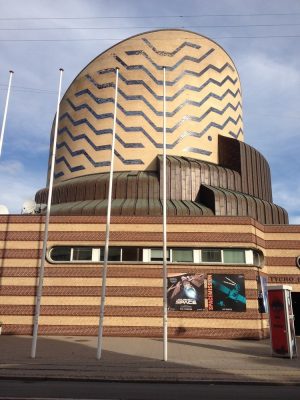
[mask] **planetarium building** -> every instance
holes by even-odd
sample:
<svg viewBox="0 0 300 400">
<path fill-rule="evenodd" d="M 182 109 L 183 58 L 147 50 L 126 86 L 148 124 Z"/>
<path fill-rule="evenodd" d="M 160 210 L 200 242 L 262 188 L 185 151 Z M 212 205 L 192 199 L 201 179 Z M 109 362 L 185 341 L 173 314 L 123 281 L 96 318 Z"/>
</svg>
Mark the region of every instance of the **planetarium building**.
<svg viewBox="0 0 300 400">
<path fill-rule="evenodd" d="M 297 331 L 300 323 L 300 271 L 296 261 L 300 251 L 300 226 L 289 226 L 287 211 L 273 202 L 269 163 L 258 151 L 244 142 L 241 87 L 238 73 L 232 59 L 216 42 L 192 32 L 174 29 L 143 33 L 119 43 L 98 56 L 79 73 L 61 99 L 51 213 L 39 332 L 48 335 L 96 335 L 98 329 L 113 126 L 115 121 L 115 144 L 110 235 L 104 330 L 104 335 L 161 337 L 163 329 L 162 217 L 163 213 L 163 132 L 165 128 L 167 159 L 166 177 L 168 284 L 168 332 L 171 337 L 265 338 L 269 333 L 266 301 L 266 284 L 286 283 L 292 286 Z M 1 241 L 0 260 L 0 303 L 3 332 L 9 334 L 32 334 L 38 272 L 44 231 L 44 217 L 40 215 L 0 216 Z M 36 203 L 47 203 L 48 191 L 47 187 L 36 192 Z"/>
</svg>

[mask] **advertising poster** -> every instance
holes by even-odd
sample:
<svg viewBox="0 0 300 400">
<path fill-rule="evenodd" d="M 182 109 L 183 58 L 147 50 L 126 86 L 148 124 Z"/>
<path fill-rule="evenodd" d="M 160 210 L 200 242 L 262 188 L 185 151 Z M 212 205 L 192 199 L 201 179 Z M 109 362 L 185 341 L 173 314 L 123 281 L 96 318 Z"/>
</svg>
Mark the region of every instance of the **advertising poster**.
<svg viewBox="0 0 300 400">
<path fill-rule="evenodd" d="M 265 276 L 259 276 L 258 279 L 258 302 L 259 312 L 262 313 L 268 313 L 268 301 L 267 282 L 267 277 Z"/>
<path fill-rule="evenodd" d="M 244 275 L 236 274 L 208 274 L 207 277 L 208 303 L 208 311 L 224 311 L 245 312 L 246 310 L 245 284 L 244 279 Z"/>
<path fill-rule="evenodd" d="M 182 274 L 176 276 L 168 277 L 168 309 L 171 310 L 181 311 L 200 310 L 205 310 L 204 289 L 204 274 Z"/>
<path fill-rule="evenodd" d="M 283 290 L 270 290 L 268 294 L 269 300 L 270 329 L 271 333 L 272 349 L 274 353 L 280 355 L 284 356 L 288 356 L 289 352 L 288 345 L 288 341 L 286 321 L 285 312 L 284 301 L 285 301 L 284 297 L 285 295 Z"/>
</svg>

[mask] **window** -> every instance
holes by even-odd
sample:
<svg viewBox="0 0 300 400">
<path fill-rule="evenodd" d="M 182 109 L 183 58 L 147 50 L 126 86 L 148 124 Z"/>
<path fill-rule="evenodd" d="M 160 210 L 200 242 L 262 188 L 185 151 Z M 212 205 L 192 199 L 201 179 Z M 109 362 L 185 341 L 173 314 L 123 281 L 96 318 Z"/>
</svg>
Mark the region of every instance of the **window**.
<svg viewBox="0 0 300 400">
<path fill-rule="evenodd" d="M 263 254 L 257 250 L 249 249 L 225 248 L 226 249 L 208 248 L 171 248 L 167 250 L 167 261 L 173 263 L 194 263 L 198 264 L 203 263 L 241 264 L 250 265 L 261 266 L 263 262 Z M 55 246 L 49 250 L 47 257 L 50 262 L 63 263 L 76 263 L 103 262 L 104 258 L 104 247 L 74 246 Z M 163 262 L 163 248 L 146 248 L 130 246 L 124 247 L 113 247 L 109 247 L 108 262 L 141 262 L 145 263 L 150 262 Z"/>
<path fill-rule="evenodd" d="M 163 261 L 163 249 L 151 249 L 151 261 Z M 169 250 L 168 248 L 167 251 L 167 261 L 170 261 Z"/>
<path fill-rule="evenodd" d="M 125 247 L 123 248 L 122 249 L 122 261 L 143 261 L 143 253 L 141 248 L 135 247 Z"/>
<path fill-rule="evenodd" d="M 189 262 L 193 263 L 194 262 L 193 255 L 193 249 L 183 248 L 181 249 L 172 249 L 172 262 Z"/>
<path fill-rule="evenodd" d="M 263 258 L 263 257 L 259 252 L 255 251 L 253 251 L 253 265 L 260 266 L 262 266 Z"/>
<path fill-rule="evenodd" d="M 225 263 L 244 264 L 246 263 L 245 254 L 245 250 L 241 249 L 224 249 L 223 252 L 223 262 Z"/>
<path fill-rule="evenodd" d="M 212 263 L 213 262 L 222 262 L 222 257 L 221 250 L 219 249 L 202 249 L 202 262 L 208 262 Z"/>
<path fill-rule="evenodd" d="M 91 261 L 92 259 L 92 250 L 94 250 L 90 247 L 74 247 L 76 248 L 72 248 L 72 258 L 70 258 L 74 261 Z"/>
<path fill-rule="evenodd" d="M 108 256 L 108 261 L 121 261 L 121 248 L 115 247 L 109 247 Z M 104 248 L 101 248 L 101 255 L 100 260 L 103 261 L 104 259 Z"/>
<path fill-rule="evenodd" d="M 50 250 L 50 254 L 49 254 L 52 261 L 58 262 L 61 261 L 70 261 L 71 259 L 71 247 L 62 247 L 58 246 L 60 247 L 54 247 Z"/>
</svg>

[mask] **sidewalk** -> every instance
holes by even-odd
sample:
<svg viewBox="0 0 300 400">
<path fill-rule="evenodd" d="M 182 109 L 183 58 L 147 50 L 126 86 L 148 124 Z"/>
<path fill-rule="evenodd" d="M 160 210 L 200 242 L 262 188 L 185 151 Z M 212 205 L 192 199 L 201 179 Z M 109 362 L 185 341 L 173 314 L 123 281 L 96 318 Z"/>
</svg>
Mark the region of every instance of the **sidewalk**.
<svg viewBox="0 0 300 400">
<path fill-rule="evenodd" d="M 2 336 L 0 338 L 0 378 L 88 380 L 172 382 L 201 382 L 224 383 L 295 384 L 300 384 L 300 357 L 293 360 L 271 357 L 269 340 L 257 341 L 235 340 L 191 339 L 170 339 L 168 345 L 168 362 L 162 362 L 163 348 L 162 339 L 126 338 L 110 338 L 104 337 L 104 346 L 101 360 L 96 360 L 97 337 L 39 337 L 38 342 L 36 359 L 30 359 L 31 342 L 32 338 L 28 336 Z M 298 350 L 300 347 L 300 338 L 298 338 Z"/>
</svg>

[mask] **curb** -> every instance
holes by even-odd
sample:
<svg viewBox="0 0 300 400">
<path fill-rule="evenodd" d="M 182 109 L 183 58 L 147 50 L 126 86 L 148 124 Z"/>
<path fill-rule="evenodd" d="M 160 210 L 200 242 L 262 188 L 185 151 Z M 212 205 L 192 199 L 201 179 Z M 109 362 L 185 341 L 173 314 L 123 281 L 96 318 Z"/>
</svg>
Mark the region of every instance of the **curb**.
<svg viewBox="0 0 300 400">
<path fill-rule="evenodd" d="M 154 379 L 148 378 L 135 379 L 131 378 L 127 379 L 118 377 L 119 378 L 109 378 L 101 377 L 97 378 L 93 377 L 87 377 L 83 378 L 71 376 L 57 377 L 51 377 L 46 375 L 44 376 L 33 377 L 31 376 L 0 376 L 0 381 L 9 380 L 19 380 L 31 382 L 38 381 L 56 381 L 65 382 L 69 381 L 84 382 L 96 382 L 119 383 L 141 383 L 164 384 L 182 384 L 225 385 L 237 385 L 274 386 L 300 386 L 300 382 L 265 382 L 254 380 L 248 380 L 250 381 L 242 380 L 238 381 L 232 380 L 208 379 L 200 380 L 186 379 L 182 380 L 176 379 Z"/>
</svg>

